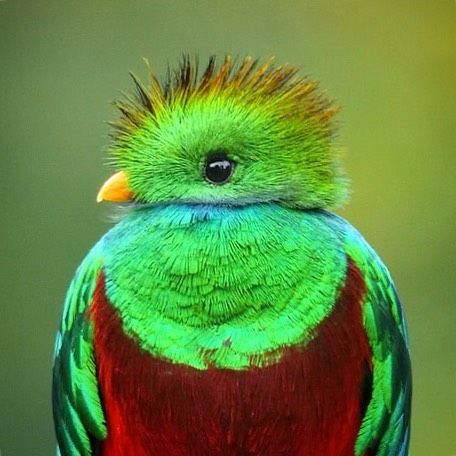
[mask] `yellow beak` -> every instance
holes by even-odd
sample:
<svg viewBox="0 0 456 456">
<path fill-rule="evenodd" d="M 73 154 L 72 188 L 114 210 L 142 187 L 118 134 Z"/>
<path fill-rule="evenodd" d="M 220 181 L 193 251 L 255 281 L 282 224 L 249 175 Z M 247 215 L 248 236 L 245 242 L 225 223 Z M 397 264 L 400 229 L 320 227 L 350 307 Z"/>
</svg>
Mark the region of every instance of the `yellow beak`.
<svg viewBox="0 0 456 456">
<path fill-rule="evenodd" d="M 132 200 L 134 196 L 128 185 L 127 175 L 124 171 L 120 171 L 108 178 L 99 191 L 96 199 L 98 203 L 103 201 L 116 202 L 127 202 Z"/>
</svg>

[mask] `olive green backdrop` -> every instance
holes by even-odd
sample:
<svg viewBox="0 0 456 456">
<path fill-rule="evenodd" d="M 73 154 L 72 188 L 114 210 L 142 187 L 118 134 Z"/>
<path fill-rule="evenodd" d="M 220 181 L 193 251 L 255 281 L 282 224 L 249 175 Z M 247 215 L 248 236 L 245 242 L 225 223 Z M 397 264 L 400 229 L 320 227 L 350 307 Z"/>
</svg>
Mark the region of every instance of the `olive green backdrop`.
<svg viewBox="0 0 456 456">
<path fill-rule="evenodd" d="M 94 242 L 109 226 L 109 208 L 95 205 L 96 191 L 110 171 L 103 164 L 109 129 L 104 122 L 117 116 L 108 102 L 132 86 L 127 70 L 145 76 L 141 57 L 148 57 L 158 73 L 163 75 L 168 61 L 172 66 L 183 52 L 198 53 L 204 62 L 209 53 L 262 56 L 276 55 L 277 61 L 293 63 L 316 78 L 343 107 L 339 141 L 346 151 L 345 162 L 353 182 L 353 196 L 347 208 L 339 211 L 362 231 L 388 264 L 394 276 L 408 317 L 414 361 L 414 397 L 412 449 L 415 456 L 456 454 L 456 337 L 455 272 L 456 58 L 456 2 L 448 0 L 373 1 L 162 1 L 92 0 L 78 1 L 0 0 L 0 106 L 1 206 L 0 409 L 0 448 L 2 456 L 50 455 L 55 452 L 50 403 L 51 364 L 54 337 L 65 291 L 76 266 Z"/>
</svg>

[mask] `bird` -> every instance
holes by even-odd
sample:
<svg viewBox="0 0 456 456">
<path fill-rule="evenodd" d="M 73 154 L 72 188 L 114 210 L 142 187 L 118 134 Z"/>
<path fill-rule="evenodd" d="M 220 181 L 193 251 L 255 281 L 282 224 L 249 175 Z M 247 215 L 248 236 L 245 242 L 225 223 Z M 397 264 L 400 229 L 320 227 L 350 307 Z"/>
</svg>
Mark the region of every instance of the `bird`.
<svg viewBox="0 0 456 456">
<path fill-rule="evenodd" d="M 411 402 L 411 366 L 406 322 L 391 274 L 373 248 L 350 223 L 332 211 L 347 201 L 349 184 L 336 140 L 338 108 L 318 83 L 291 64 L 277 65 L 274 59 L 210 57 L 202 69 L 197 58 L 184 55 L 175 68 L 159 81 L 147 60 L 147 83 L 132 75 L 134 90 L 115 103 L 119 113 L 112 125 L 112 142 L 108 150 L 115 173 L 102 185 L 96 200 L 114 203 L 122 212 L 116 224 L 95 244 L 78 268 L 68 290 L 55 346 L 52 399 L 59 455 L 150 456 L 258 455 L 267 456 L 406 456 L 409 450 Z"/>
</svg>

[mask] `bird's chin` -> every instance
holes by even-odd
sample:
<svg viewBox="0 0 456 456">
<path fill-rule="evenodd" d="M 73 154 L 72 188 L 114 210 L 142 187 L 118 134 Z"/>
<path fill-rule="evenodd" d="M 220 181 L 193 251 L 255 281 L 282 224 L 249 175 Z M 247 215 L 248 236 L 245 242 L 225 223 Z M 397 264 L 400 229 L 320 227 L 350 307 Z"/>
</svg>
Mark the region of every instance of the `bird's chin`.
<svg viewBox="0 0 456 456">
<path fill-rule="evenodd" d="M 252 205 L 259 204 L 283 204 L 287 205 L 288 198 L 268 195 L 253 195 L 251 196 L 215 198 L 188 197 L 168 199 L 154 202 L 138 201 L 131 201 L 117 205 L 123 210 L 142 209 L 152 208 L 160 206 L 173 205 L 206 206 L 218 206 L 231 207 Z"/>
<path fill-rule="evenodd" d="M 267 204 L 284 206 L 290 208 L 296 207 L 290 199 L 267 195 L 260 196 L 255 195 L 236 198 L 200 198 L 196 197 L 192 198 L 178 198 L 152 202 L 140 201 L 136 200 L 123 203 L 118 203 L 114 205 L 114 210 L 111 211 L 108 216 L 109 221 L 113 223 L 118 223 L 133 212 L 138 212 L 173 206 L 185 207 L 196 211 L 213 212 L 219 209 L 223 210 L 230 209 L 241 209 L 250 206 L 258 206 Z"/>
</svg>

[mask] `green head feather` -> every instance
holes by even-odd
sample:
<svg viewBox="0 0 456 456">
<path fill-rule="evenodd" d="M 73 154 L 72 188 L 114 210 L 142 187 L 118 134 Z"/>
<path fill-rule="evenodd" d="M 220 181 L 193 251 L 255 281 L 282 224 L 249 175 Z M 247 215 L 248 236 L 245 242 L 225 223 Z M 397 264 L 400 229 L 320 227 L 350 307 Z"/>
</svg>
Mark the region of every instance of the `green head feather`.
<svg viewBox="0 0 456 456">
<path fill-rule="evenodd" d="M 332 118 L 337 110 L 319 92 L 315 83 L 297 75 L 297 70 L 290 66 L 273 67 L 271 59 L 262 65 L 248 57 L 237 65 L 228 56 L 220 66 L 212 58 L 200 76 L 196 64 L 185 57 L 176 72 L 169 74 L 165 83 L 161 85 L 151 72 L 149 85 L 143 86 L 135 77 L 136 95 L 116 103 L 122 114 L 116 125 L 116 135 L 112 149 L 117 167 L 127 173 L 129 185 L 137 201 L 146 203 L 181 202 L 239 205 L 255 202 L 276 202 L 289 206 L 303 208 L 319 208 L 341 204 L 346 196 L 346 183 L 332 141 Z M 223 185 L 214 185 L 205 178 L 205 168 L 213 155 L 227 157 L 234 169 Z"/>
</svg>

